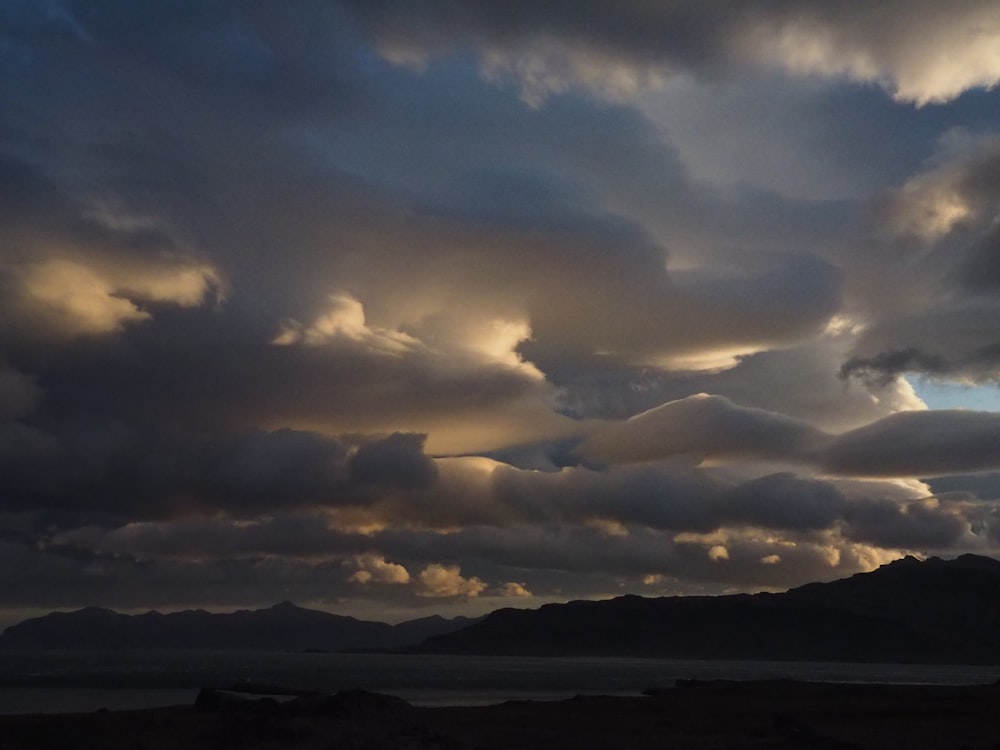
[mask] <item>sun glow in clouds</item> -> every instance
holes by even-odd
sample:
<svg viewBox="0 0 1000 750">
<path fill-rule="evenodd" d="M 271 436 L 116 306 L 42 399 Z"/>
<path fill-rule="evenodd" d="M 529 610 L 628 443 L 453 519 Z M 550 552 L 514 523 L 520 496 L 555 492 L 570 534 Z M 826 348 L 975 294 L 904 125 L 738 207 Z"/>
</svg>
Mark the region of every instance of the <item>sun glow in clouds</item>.
<svg viewBox="0 0 1000 750">
<path fill-rule="evenodd" d="M 65 259 L 56 259 L 25 267 L 20 274 L 29 309 L 33 307 L 38 316 L 49 319 L 58 332 L 69 335 L 110 333 L 120 330 L 124 325 L 148 320 L 152 316 L 134 301 L 167 302 L 183 307 L 193 307 L 202 303 L 211 289 L 220 287 L 219 276 L 210 266 L 192 265 L 103 268 Z"/>
<path fill-rule="evenodd" d="M 1000 124 L 1000 23 L 996 0 L 831 2 L 445 2 L 213 3 L 206 13 L 169 0 L 22 2 L 3 16 L 0 92 L 0 607 L 101 605 L 136 608 L 312 601 L 365 613 L 480 614 L 495 606 L 629 593 L 774 590 L 868 570 L 903 553 L 948 556 L 997 548 L 1000 486 Z"/>
</svg>

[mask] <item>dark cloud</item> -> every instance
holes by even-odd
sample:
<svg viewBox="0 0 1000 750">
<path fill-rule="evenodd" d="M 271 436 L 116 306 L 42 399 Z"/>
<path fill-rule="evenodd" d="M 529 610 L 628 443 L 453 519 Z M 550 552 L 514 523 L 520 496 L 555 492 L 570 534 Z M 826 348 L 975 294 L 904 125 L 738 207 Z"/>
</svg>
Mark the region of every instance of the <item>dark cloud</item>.
<svg viewBox="0 0 1000 750">
<path fill-rule="evenodd" d="M 996 467 L 1000 462 L 1000 414 L 951 410 L 903 412 L 838 436 L 825 453 L 823 464 L 827 470 L 848 475 L 887 476 L 933 476 L 937 474 L 962 473 Z"/>
<path fill-rule="evenodd" d="M 944 376 L 950 374 L 951 367 L 941 356 L 922 352 L 914 348 L 904 350 L 883 352 L 870 357 L 852 357 L 841 366 L 839 375 L 842 379 L 857 378 L 867 385 L 886 386 L 893 382 L 901 375 L 914 372 L 936 376 Z"/>
<path fill-rule="evenodd" d="M 809 460 L 814 452 L 827 440 L 828 436 L 805 423 L 759 409 L 740 407 L 723 397 L 700 394 L 678 401 L 670 402 L 598 431 L 579 447 L 578 452 L 589 460 L 622 463 L 657 459 L 672 455 L 689 455 L 701 460 L 738 457 L 781 458 Z"/>
<path fill-rule="evenodd" d="M 844 387 L 844 380 L 838 376 L 849 341 L 820 339 L 803 345 L 738 357 L 735 366 L 720 372 L 674 372 L 650 368 L 609 367 L 602 370 L 594 369 L 557 390 L 559 408 L 572 416 L 620 420 L 696 393 L 708 392 L 728 399 L 736 405 L 785 415 L 830 432 L 840 432 L 902 409 L 911 409 L 921 406 L 899 380 L 890 380 L 883 386 L 868 377 L 861 387 Z"/>
<path fill-rule="evenodd" d="M 31 453 L 31 436 L 8 435 L 13 455 L 3 464 L 7 483 L 1 506 L 6 510 L 53 510 L 114 514 L 124 521 L 220 513 L 240 517 L 307 507 L 367 504 L 374 499 L 378 483 L 412 490 L 428 486 L 436 479 L 434 467 L 422 452 L 423 437 L 396 434 L 383 439 L 366 438 L 363 445 L 314 433 L 290 430 L 234 432 L 218 436 L 180 432 L 149 432 L 115 421 L 82 420 L 61 424 L 56 435 L 38 435 L 39 449 Z"/>
<path fill-rule="evenodd" d="M 984 500 L 1000 500 L 1000 472 L 988 472 L 984 473 L 951 475 L 932 478 L 928 483 L 936 493 L 965 493 Z"/>
<path fill-rule="evenodd" d="M 81 603 L 92 591 L 113 590 L 120 606 L 141 606 L 153 600 L 136 585 L 145 575 L 155 575 L 163 588 L 159 601 L 226 602 L 247 596 L 251 580 L 260 581 L 259 596 L 287 584 L 311 598 L 323 587 L 327 596 L 353 601 L 376 595 L 373 578 L 355 576 L 358 570 L 393 570 L 395 586 L 378 594 L 401 605 L 421 593 L 418 573 L 432 566 L 460 568 L 462 580 L 479 579 L 487 587 L 518 580 L 538 596 L 583 594 L 614 582 L 658 593 L 662 586 L 771 586 L 790 585 L 806 570 L 810 578 L 830 578 L 863 568 L 878 546 L 939 548 L 956 543 L 983 514 L 968 505 L 848 495 L 829 482 L 798 477 L 786 472 L 734 484 L 701 470 L 664 466 L 595 473 L 582 469 L 545 474 L 501 467 L 479 482 L 463 482 L 450 464 L 471 459 L 443 461 L 433 500 L 440 529 L 425 526 L 433 517 L 422 509 L 407 518 L 403 510 L 419 503 L 426 489 L 411 490 L 400 504 L 384 496 L 370 505 L 290 512 L 251 519 L 197 518 L 136 522 L 115 526 L 36 527 L 7 547 L 4 555 L 16 557 L 54 590 L 44 595 Z M 195 581 L 190 577 L 195 565 L 206 565 L 206 579 Z M 54 580 L 71 564 L 79 570 L 59 585 Z M 225 576 L 233 576 L 233 590 L 219 591 Z M 495 509 L 474 518 L 469 506 Z M 448 505 L 448 486 L 462 501 Z M 358 522 L 365 532 L 340 525 Z"/>
<path fill-rule="evenodd" d="M 924 375 L 932 379 L 949 380 L 968 383 L 992 383 L 997 380 L 996 373 L 1000 358 L 1000 341 L 995 333 L 994 324 L 1000 311 L 993 300 L 972 298 L 929 307 L 910 316 L 888 320 L 869 329 L 859 339 L 857 348 L 865 353 L 850 358 L 840 367 L 843 379 L 857 378 L 864 384 L 884 386 L 906 374 Z M 918 344 L 900 349 L 881 349 L 889 342 L 902 342 Z"/>
<path fill-rule="evenodd" d="M 526 589 L 542 600 L 632 591 L 667 593 L 784 586 L 868 569 L 900 552 L 976 550 L 996 534 L 988 484 L 924 485 L 915 478 L 996 467 L 992 415 L 909 411 L 923 406 L 906 379 L 912 372 L 985 383 L 996 381 L 994 97 L 985 92 L 933 109 L 898 104 L 942 102 L 997 81 L 995 38 L 967 36 L 993 9 L 985 1 L 893 12 L 794 0 L 777 3 L 583 3 L 212 2 L 41 0 L 0 7 L 0 564 L 4 607 L 250 605 L 291 597 L 369 612 L 433 605 L 488 607 Z M 681 102 L 699 108 L 687 121 L 662 111 Z"/>
<path fill-rule="evenodd" d="M 849 538 L 882 547 L 940 549 L 947 549 L 956 543 L 962 535 L 969 530 L 970 520 L 957 513 L 951 513 L 936 502 L 916 501 L 903 504 L 892 503 L 878 500 L 863 500 L 853 504 L 846 514 L 848 526 L 845 532 Z"/>
<path fill-rule="evenodd" d="M 996 447 L 1000 434 L 1000 418 L 996 413 L 959 410 L 902 411 L 834 436 L 781 414 L 737 406 L 725 398 L 701 394 L 662 405 L 625 420 L 600 427 L 575 450 L 585 459 L 614 464 L 627 464 L 681 456 L 696 463 L 736 458 L 818 465 L 824 472 L 847 477 L 886 477 L 931 476 L 996 468 L 1000 463 Z"/>
<path fill-rule="evenodd" d="M 1000 287 L 1000 227 L 993 226 L 975 245 L 967 266 L 961 272 L 961 280 L 972 289 L 993 291 Z M 996 178 L 1000 181 L 1000 170 Z"/>
<path fill-rule="evenodd" d="M 420 435 L 395 433 L 384 439 L 362 444 L 350 459 L 350 477 L 362 483 L 380 483 L 407 488 L 427 487 L 433 484 L 438 475 L 436 465 L 422 452 L 426 436 Z"/>
<path fill-rule="evenodd" d="M 749 64 L 761 66 L 777 65 L 797 74 L 845 75 L 886 86 L 897 98 L 921 103 L 951 100 L 970 87 L 996 85 L 1000 65 L 990 35 L 970 31 L 983 28 L 993 10 L 987 1 L 969 0 L 945 10 L 933 7 L 917 9 L 901 0 L 890 7 L 833 6 L 812 0 L 786 2 L 710 3 L 667 2 L 651 7 L 645 3 L 596 0 L 574 4 L 571 12 L 562 4 L 480 2 L 473 8 L 450 0 L 409 3 L 387 1 L 347 3 L 369 24 L 389 55 L 405 61 L 468 45 L 480 48 L 493 66 L 520 76 L 529 97 L 581 82 L 611 88 L 611 82 L 593 73 L 586 63 L 615 61 L 633 76 L 650 67 L 669 70 L 690 69 L 711 74 Z M 945 49 L 958 57 L 943 71 L 933 63 Z M 554 39 L 562 44 L 552 52 L 537 42 Z M 933 44 L 916 47 L 914 39 L 926 39 L 933 28 Z"/>
<path fill-rule="evenodd" d="M 726 502 L 726 524 L 746 523 L 767 528 L 792 528 L 803 531 L 829 529 L 850 513 L 847 500 L 834 486 L 823 481 L 801 478 L 787 472 L 782 472 L 755 479 L 738 486 L 732 490 Z"/>
</svg>

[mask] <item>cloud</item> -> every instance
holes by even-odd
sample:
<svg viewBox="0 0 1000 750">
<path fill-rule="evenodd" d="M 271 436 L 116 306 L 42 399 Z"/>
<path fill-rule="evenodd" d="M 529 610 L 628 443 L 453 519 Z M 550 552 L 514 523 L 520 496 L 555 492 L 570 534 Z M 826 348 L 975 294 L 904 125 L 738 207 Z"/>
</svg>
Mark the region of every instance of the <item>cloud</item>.
<svg viewBox="0 0 1000 750">
<path fill-rule="evenodd" d="M 883 387 L 897 381 L 901 375 L 911 372 L 917 372 L 937 376 L 949 374 L 951 367 L 940 355 L 927 354 L 915 348 L 910 348 L 905 350 L 885 351 L 870 357 L 855 356 L 845 362 L 840 369 L 842 379 L 857 378 L 867 385 Z"/>
<path fill-rule="evenodd" d="M 641 3 L 598 0 L 582 3 L 569 15 L 557 7 L 482 3 L 472 10 L 447 2 L 423 3 L 418 15 L 404 4 L 390 0 L 374 3 L 349 3 L 371 28 L 387 58 L 412 64 L 456 48 L 470 47 L 479 51 L 489 72 L 499 66 L 519 76 L 523 92 L 529 101 L 574 85 L 586 85 L 618 95 L 632 91 L 646 78 L 656 81 L 674 71 L 716 72 L 744 65 L 776 66 L 794 75 L 840 76 L 884 86 L 897 100 L 923 104 L 948 101 L 970 88 L 995 86 L 1000 79 L 1000 63 L 992 4 L 986 0 L 968 0 L 948 7 L 924 6 L 917 8 L 901 0 L 876 6 L 832 6 L 812 0 L 784 3 L 750 2 L 734 6 L 724 3 L 665 3 L 653 8 Z M 592 73 L 602 60 L 611 60 L 611 73 L 599 76 Z"/>
<path fill-rule="evenodd" d="M 52 260 L 20 269 L 17 274 L 21 285 L 23 312 L 29 326 L 38 323 L 56 335 L 103 334 L 120 331 L 126 324 L 147 321 L 152 315 L 138 305 L 142 302 L 170 302 L 185 308 L 200 305 L 218 281 L 218 275 L 209 267 L 183 266 L 141 269 L 136 273 L 121 273 L 103 274 L 86 265 L 66 260 Z"/>
<path fill-rule="evenodd" d="M 690 454 L 704 460 L 719 458 L 764 458 L 779 457 L 793 461 L 796 456 L 808 457 L 827 437 L 824 433 L 796 420 L 762 410 L 739 407 L 724 397 L 699 394 L 680 400 L 667 403 L 618 423 L 613 423 L 590 436 L 578 449 L 579 454 L 591 461 L 618 463 L 658 459 L 677 454 Z"/>
<path fill-rule="evenodd" d="M 389 489 L 415 489 L 434 485 L 437 474 L 434 464 L 422 453 L 423 437 L 396 434 L 381 438 L 370 436 L 359 442 L 296 430 L 251 431 L 216 437 L 193 434 L 142 431 L 116 422 L 68 424 L 59 434 L 37 436 L 40 450 L 31 450 L 30 434 L 0 433 L 20 460 L 6 464 L 7 490 L 0 506 L 11 510 L 56 509 L 118 514 L 129 520 L 223 513 L 237 517 L 252 517 L 262 512 L 343 505 L 365 505 Z"/>
<path fill-rule="evenodd" d="M 623 58 L 597 50 L 585 51 L 556 37 L 541 40 L 529 39 L 514 48 L 494 47 L 484 50 L 481 55 L 481 67 L 485 79 L 500 82 L 510 79 L 516 81 L 522 100 L 534 107 L 542 106 L 549 96 L 565 92 L 574 87 L 584 87 L 611 101 L 621 101 L 632 97 L 644 89 L 661 87 L 665 84 L 667 73 L 665 69 L 635 64 Z M 389 60 L 398 57 L 399 53 L 390 47 L 384 50 Z"/>
<path fill-rule="evenodd" d="M 729 561 L 729 553 L 726 547 L 722 545 L 714 545 L 708 549 L 708 556 L 711 561 L 717 563 Z"/>
<path fill-rule="evenodd" d="M 1000 438 L 1000 414 L 951 410 L 903 412 L 838 436 L 826 452 L 823 464 L 827 470 L 848 475 L 887 476 L 929 476 L 997 468 L 1000 462 L 996 447 Z"/>
<path fill-rule="evenodd" d="M 107 555 L 125 555 L 148 560 L 280 557 L 329 562 L 355 570 L 354 582 L 376 582 L 406 570 L 431 568 L 429 581 L 450 579 L 433 567 L 442 556 L 493 570 L 488 579 L 479 574 L 466 580 L 510 580 L 516 568 L 529 576 L 520 582 L 535 593 L 546 569 L 595 574 L 599 571 L 664 572 L 678 565 L 674 544 L 703 543 L 703 555 L 718 543 L 732 552 L 733 544 L 719 539 L 757 538 L 755 560 L 773 553 L 789 559 L 788 545 L 814 544 L 821 537 L 830 554 L 846 554 L 857 545 L 909 550 L 925 548 L 943 549 L 963 541 L 975 544 L 985 519 L 977 503 L 934 500 L 925 485 L 896 481 L 813 479 L 783 472 L 742 480 L 727 470 L 688 468 L 667 464 L 626 467 L 600 472 L 580 468 L 551 473 L 519 471 L 481 459 L 440 459 L 438 482 L 432 487 L 413 486 L 404 492 L 372 496 L 346 487 L 338 490 L 336 504 L 290 513 L 291 502 L 279 518 L 235 516 L 232 520 L 169 520 L 132 523 L 114 528 L 68 528 L 53 535 L 50 519 L 36 532 L 49 548 L 76 547 Z M 239 512 L 253 511 L 253 506 L 243 503 Z M 602 556 L 591 555 L 595 545 L 602 549 Z"/>
<path fill-rule="evenodd" d="M 621 422 L 598 428 L 576 451 L 587 460 L 617 463 L 652 461 L 678 455 L 691 457 L 699 463 L 723 459 L 754 459 L 815 465 L 832 474 L 848 477 L 897 477 L 930 476 L 998 468 L 1000 459 L 994 448 L 1000 438 L 1000 417 L 994 413 L 944 410 L 902 411 L 834 436 L 779 414 L 737 406 L 725 398 L 702 394 L 661 406 Z M 777 500 L 773 491 L 767 492 L 770 504 Z"/>
<path fill-rule="evenodd" d="M 697 393 L 709 391 L 738 405 L 786 415 L 822 431 L 834 433 L 857 427 L 897 411 L 927 408 L 904 378 L 864 378 L 848 387 L 838 374 L 856 341 L 854 336 L 825 336 L 798 346 L 772 350 L 742 357 L 734 367 L 718 372 L 668 372 L 645 368 L 612 368 L 587 374 L 559 387 L 557 405 L 563 411 L 579 418 L 620 420 Z"/>
<path fill-rule="evenodd" d="M 822 330 L 840 303 L 840 286 L 837 272 L 817 258 L 797 257 L 770 272 L 734 280 L 709 275 L 670 280 L 662 270 L 639 263 L 632 269 L 613 263 L 609 255 L 563 274 L 563 288 L 549 291 L 530 310 L 533 337 L 520 348 L 523 354 L 545 370 L 558 369 L 559 359 L 552 361 L 553 355 L 569 362 L 592 357 L 604 363 L 618 362 L 687 370 L 717 369 L 735 365 L 737 357 L 767 348 L 794 343 Z M 599 312 L 611 306 L 618 312 L 612 317 Z M 672 326 L 656 325 L 663 320 L 673 320 Z"/>
<path fill-rule="evenodd" d="M 843 379 L 857 378 L 861 383 L 883 386 L 909 373 L 925 375 L 931 378 L 968 384 L 997 382 L 997 365 L 1000 361 L 1000 338 L 996 335 L 995 322 L 1000 320 L 1000 307 L 995 300 L 985 296 L 966 294 L 931 301 L 912 311 L 898 316 L 886 316 L 866 329 L 857 339 L 854 349 L 855 353 L 842 364 L 840 374 Z"/>
<path fill-rule="evenodd" d="M 922 159 L 941 133 L 933 118 L 914 118 L 912 108 L 899 106 L 874 87 L 839 85 L 839 80 L 823 81 L 815 77 L 789 78 L 776 71 L 766 75 L 699 76 L 686 73 L 674 77 L 658 91 L 647 90 L 635 99 L 635 106 L 653 121 L 676 149 L 680 160 L 697 180 L 733 190 L 752 186 L 793 199 L 825 202 L 842 201 L 845 209 L 861 196 L 876 195 L 912 176 L 914 159 Z M 843 118 L 844 111 L 856 112 L 856 117 Z"/>
<path fill-rule="evenodd" d="M 54 262 L 33 269 L 25 276 L 24 286 L 29 298 L 43 308 L 57 316 L 59 328 L 69 333 L 103 333 L 117 331 L 127 322 L 143 321 L 149 317 L 128 300 L 113 296 L 111 287 L 103 280 L 85 268 L 72 263 Z"/>
<path fill-rule="evenodd" d="M 452 598 L 456 597 L 475 598 L 487 588 L 486 584 L 477 577 L 463 578 L 459 566 L 446 566 L 439 564 L 430 564 L 418 574 L 419 595 L 431 598 Z"/>
<path fill-rule="evenodd" d="M 360 302 L 349 295 L 340 294 L 330 296 L 330 309 L 321 315 L 309 326 L 304 329 L 297 321 L 291 320 L 284 321 L 282 331 L 272 343 L 279 345 L 289 345 L 301 342 L 308 346 L 319 346 L 341 337 L 364 344 L 374 351 L 391 355 L 404 353 L 418 345 L 418 341 L 402 333 L 389 330 L 369 328 L 366 324 L 363 306 Z"/>
<path fill-rule="evenodd" d="M 411 580 L 407 569 L 399 564 L 387 562 L 382 556 L 374 554 L 368 554 L 355 557 L 354 562 L 358 569 L 350 576 L 349 580 L 361 584 L 379 583 L 384 584 L 407 584 Z"/>
<path fill-rule="evenodd" d="M 998 533 L 991 480 L 967 474 L 995 468 L 993 416 L 929 411 L 907 379 L 912 372 L 983 385 L 997 380 L 995 92 L 995 48 L 988 3 L 839 5 L 802 0 L 734 4 L 583 1 L 579 4 L 338 2 L 177 4 L 47 0 L 0 9 L 0 485 L 0 600 L 38 605 L 250 606 L 287 598 L 403 620 L 414 606 L 471 615 L 529 592 L 539 602 L 641 590 L 654 595 L 776 588 L 863 571 L 898 554 L 989 550 Z"/>
<path fill-rule="evenodd" d="M 974 226 L 984 220 L 988 222 L 993 219 L 997 202 L 1000 198 L 998 179 L 1000 172 L 1000 139 L 993 135 L 976 138 L 958 131 L 949 134 L 942 144 L 934 167 L 911 178 L 901 187 L 888 193 L 883 200 L 882 219 L 890 231 L 902 235 L 911 235 L 933 241 L 959 228 Z"/>
<path fill-rule="evenodd" d="M 42 396 L 42 390 L 37 384 L 34 379 L 0 362 L 0 424 L 8 420 L 22 417 L 31 412 L 39 402 Z"/>
<path fill-rule="evenodd" d="M 725 482 L 707 483 L 700 495 L 655 493 L 648 499 L 660 506 L 683 506 L 659 515 L 659 526 L 620 499 L 635 497 L 636 484 L 623 484 L 617 497 L 602 489 L 607 505 L 571 502 L 578 490 L 567 475 L 548 476 L 524 471 L 518 504 L 475 522 L 459 515 L 440 518 L 445 528 L 416 527 L 401 522 L 394 505 L 377 503 L 354 518 L 364 531 L 337 528 L 348 517 L 337 509 L 241 520 L 208 519 L 142 522 L 114 528 L 69 528 L 56 534 L 44 523 L 32 538 L 36 557 L 42 548 L 51 560 L 100 561 L 101 575 L 86 582 L 74 596 L 83 598 L 88 588 L 155 569 L 165 587 L 196 587 L 188 595 L 198 600 L 212 591 L 212 578 L 196 584 L 186 579 L 187 566 L 196 563 L 240 577 L 260 576 L 261 591 L 271 591 L 289 576 L 316 575 L 315 592 L 327 586 L 327 596 L 380 596 L 404 603 L 412 596 L 420 600 L 512 594 L 520 589 L 487 581 L 515 581 L 537 597 L 574 595 L 603 590 L 615 580 L 658 586 L 659 591 L 688 590 L 696 580 L 707 586 L 789 586 L 804 574 L 818 580 L 859 571 L 892 557 L 893 551 L 982 543 L 982 535 L 995 526 L 975 502 L 922 498 L 916 487 L 892 497 L 889 483 L 870 482 L 843 493 L 825 482 L 778 475 L 735 485 Z M 557 500 L 550 479 L 566 494 L 559 515 L 539 521 L 538 511 Z M 486 503 L 490 484 L 463 487 L 465 503 Z M 405 571 L 422 570 L 407 586 L 374 587 L 369 584 L 403 582 Z M 670 473 L 647 474 L 652 487 L 670 479 Z M 780 555 L 783 565 L 760 565 L 762 557 Z M 594 520 L 602 518 L 617 524 L 614 531 Z M 119 592 L 127 600 L 143 600 L 134 593 Z M 461 565 L 439 563 L 443 558 L 463 561 Z"/>
<path fill-rule="evenodd" d="M 853 505 L 848 515 L 850 526 L 846 533 L 849 538 L 886 548 L 919 548 L 942 549 L 957 543 L 975 521 L 942 505 L 936 498 L 926 498 L 898 504 L 875 500 L 860 501 Z"/>
<path fill-rule="evenodd" d="M 508 582 L 503 584 L 499 587 L 501 596 L 507 598 L 531 598 L 533 595 L 523 582 Z"/>
<path fill-rule="evenodd" d="M 1000 499 L 1000 472 L 987 472 L 983 473 L 948 475 L 934 478 L 928 482 L 936 494 L 957 493 L 967 493 L 969 496 L 984 500 L 993 500 Z"/>
<path fill-rule="evenodd" d="M 993 21 L 990 4 L 981 0 L 969 0 L 947 9 L 930 6 L 918 8 L 904 2 L 865 7 L 832 7 L 819 2 L 803 2 L 788 4 L 773 14 L 765 13 L 760 25 L 741 40 L 749 44 L 748 54 L 775 62 L 794 74 L 844 75 L 858 81 L 878 83 L 888 89 L 895 99 L 922 105 L 950 101 L 972 87 L 993 88 L 1000 80 L 1000 59 L 996 51 L 999 31 Z"/>
<path fill-rule="evenodd" d="M 385 438 L 366 442 L 359 446 L 350 459 L 350 472 L 351 478 L 364 484 L 370 483 L 407 488 L 427 487 L 433 485 L 438 476 L 437 465 L 423 453 L 425 435 L 395 433 Z"/>
</svg>

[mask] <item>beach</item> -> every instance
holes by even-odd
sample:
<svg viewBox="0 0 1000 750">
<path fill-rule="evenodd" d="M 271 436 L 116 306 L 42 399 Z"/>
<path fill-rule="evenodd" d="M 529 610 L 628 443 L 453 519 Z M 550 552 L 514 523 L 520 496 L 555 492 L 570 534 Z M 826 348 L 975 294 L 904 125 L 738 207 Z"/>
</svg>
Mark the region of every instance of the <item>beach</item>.
<svg viewBox="0 0 1000 750">
<path fill-rule="evenodd" d="M 256 748 L 263 750 L 282 748 L 440 748 L 444 750 L 519 748 L 903 748 L 917 750 L 1000 747 L 1000 687 L 992 685 L 964 686 L 871 685 L 814 683 L 786 680 L 748 681 L 685 681 L 677 686 L 653 687 L 642 697 L 583 695 L 561 701 L 511 701 L 491 706 L 418 707 L 396 697 L 362 691 L 275 697 L 203 690 L 195 704 L 134 711 L 101 711 L 77 714 L 0 716 L 0 746 L 6 750 L 98 750 Z"/>
</svg>

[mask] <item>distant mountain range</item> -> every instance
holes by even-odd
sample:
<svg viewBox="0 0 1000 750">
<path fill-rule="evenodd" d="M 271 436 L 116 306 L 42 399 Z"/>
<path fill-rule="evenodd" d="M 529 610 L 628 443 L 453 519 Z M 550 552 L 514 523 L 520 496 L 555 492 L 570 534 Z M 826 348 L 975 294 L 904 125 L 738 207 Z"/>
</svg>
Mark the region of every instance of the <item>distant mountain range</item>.
<svg viewBox="0 0 1000 750">
<path fill-rule="evenodd" d="M 1000 560 L 968 554 L 948 562 L 934 557 L 922 562 L 909 556 L 873 571 L 830 583 L 813 583 L 779 594 L 655 598 L 626 596 L 606 601 L 579 601 L 544 606 L 536 610 L 501 609 L 467 628 L 434 637 L 405 651 L 425 653 L 572 656 L 582 655 L 733 660 L 790 660 L 913 663 L 1000 664 Z"/>
<path fill-rule="evenodd" d="M 412 653 L 554 656 L 612 656 L 734 660 L 786 660 L 976 664 L 1000 664 L 1000 560 L 967 554 L 953 561 L 907 557 L 868 573 L 829 583 L 813 583 L 779 594 L 649 598 L 626 596 L 606 601 L 577 601 L 530 610 L 500 609 L 481 619 L 427 617 L 394 626 L 300 608 L 287 602 L 262 610 L 215 614 L 198 610 L 166 614 L 125 615 L 98 608 L 46 615 L 9 627 L 0 636 L 0 649 L 211 649 L 273 651 L 329 650 L 376 650 Z"/>
<path fill-rule="evenodd" d="M 154 611 L 139 615 L 128 615 L 101 608 L 91 607 L 68 613 L 53 613 L 8 627 L 0 636 L 0 649 L 123 649 L 289 651 L 313 650 L 332 651 L 355 649 L 388 649 L 420 642 L 434 635 L 446 633 L 467 626 L 477 620 L 461 617 L 450 619 L 434 616 L 409 621 L 396 625 L 357 619 L 299 607 L 288 601 L 266 609 L 219 614 L 198 610 L 164 614 Z"/>
</svg>

